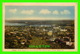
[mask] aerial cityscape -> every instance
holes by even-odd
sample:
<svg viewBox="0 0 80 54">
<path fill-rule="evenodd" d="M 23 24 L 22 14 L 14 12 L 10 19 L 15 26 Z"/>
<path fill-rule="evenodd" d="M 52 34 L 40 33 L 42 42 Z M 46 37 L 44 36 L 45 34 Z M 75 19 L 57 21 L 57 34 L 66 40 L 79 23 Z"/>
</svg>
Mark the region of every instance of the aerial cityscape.
<svg viewBox="0 0 80 54">
<path fill-rule="evenodd" d="M 5 37 L 4 35 L 5 39 L 5 49 L 73 49 L 75 48 L 75 44 L 73 43 L 75 43 L 74 28 L 74 6 L 6 6 L 5 9 Z"/>
</svg>

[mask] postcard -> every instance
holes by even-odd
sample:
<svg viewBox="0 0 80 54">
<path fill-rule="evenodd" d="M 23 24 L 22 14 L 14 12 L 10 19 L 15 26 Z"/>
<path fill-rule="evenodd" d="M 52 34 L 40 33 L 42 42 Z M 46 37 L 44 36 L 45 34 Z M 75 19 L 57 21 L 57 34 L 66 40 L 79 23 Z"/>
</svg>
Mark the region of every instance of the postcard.
<svg viewBox="0 0 80 54">
<path fill-rule="evenodd" d="M 77 51 L 77 3 L 3 3 L 3 51 Z"/>
</svg>

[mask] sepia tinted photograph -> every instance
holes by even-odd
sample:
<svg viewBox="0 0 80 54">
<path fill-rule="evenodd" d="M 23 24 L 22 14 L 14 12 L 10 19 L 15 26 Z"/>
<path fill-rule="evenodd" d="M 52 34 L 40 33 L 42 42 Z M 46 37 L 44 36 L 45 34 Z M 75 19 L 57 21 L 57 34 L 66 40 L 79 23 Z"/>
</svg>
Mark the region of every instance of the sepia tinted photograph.
<svg viewBox="0 0 80 54">
<path fill-rule="evenodd" d="M 77 51 L 77 29 L 76 31 L 77 27 L 77 3 L 3 3 L 3 51 Z"/>
</svg>

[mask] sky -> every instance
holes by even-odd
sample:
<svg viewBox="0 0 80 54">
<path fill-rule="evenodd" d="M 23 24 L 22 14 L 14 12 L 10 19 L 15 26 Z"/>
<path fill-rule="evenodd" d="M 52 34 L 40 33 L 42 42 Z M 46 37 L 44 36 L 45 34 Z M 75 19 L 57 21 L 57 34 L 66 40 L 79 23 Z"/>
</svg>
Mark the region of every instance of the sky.
<svg viewBox="0 0 80 54">
<path fill-rule="evenodd" d="M 15 20 L 13 19 L 18 20 L 62 20 L 65 19 L 63 20 L 71 19 L 69 20 L 74 19 L 74 6 L 5 6 L 5 16 L 6 20 Z"/>
</svg>

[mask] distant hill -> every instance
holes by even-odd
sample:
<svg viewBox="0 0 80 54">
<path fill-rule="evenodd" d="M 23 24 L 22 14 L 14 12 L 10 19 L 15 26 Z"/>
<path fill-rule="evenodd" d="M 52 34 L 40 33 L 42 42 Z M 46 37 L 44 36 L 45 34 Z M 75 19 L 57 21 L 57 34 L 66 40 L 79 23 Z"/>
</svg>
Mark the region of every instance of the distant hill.
<svg viewBox="0 0 80 54">
<path fill-rule="evenodd" d="M 4 22 L 9 23 L 16 23 L 20 24 L 33 25 L 48 25 L 59 24 L 59 25 L 64 24 L 69 24 L 73 22 L 74 24 L 74 20 L 8 20 Z"/>
</svg>

